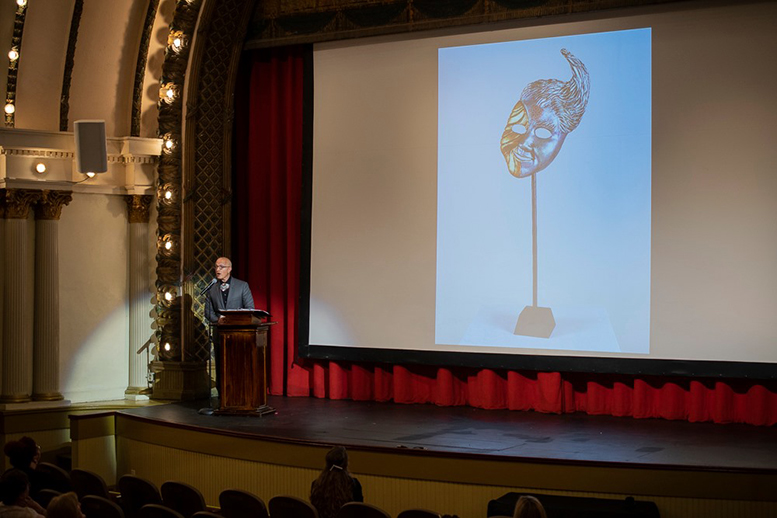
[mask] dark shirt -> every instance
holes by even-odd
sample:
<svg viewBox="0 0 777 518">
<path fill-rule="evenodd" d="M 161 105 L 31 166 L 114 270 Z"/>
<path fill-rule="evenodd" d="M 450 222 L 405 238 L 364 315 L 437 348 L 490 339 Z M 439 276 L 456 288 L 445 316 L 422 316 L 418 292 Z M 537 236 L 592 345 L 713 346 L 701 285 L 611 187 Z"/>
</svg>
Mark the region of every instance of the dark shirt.
<svg viewBox="0 0 777 518">
<path fill-rule="evenodd" d="M 231 279 L 231 277 L 221 284 L 220 286 L 223 302 L 226 307 L 229 291 L 229 283 Z M 228 286 L 225 290 L 224 285 Z"/>
<path fill-rule="evenodd" d="M 18 469 L 27 475 L 30 486 L 29 496 L 34 499 L 36 498 L 41 489 L 53 489 L 52 485 L 49 481 L 45 474 L 30 467 L 24 468 L 25 469 L 19 468 L 9 467 L 4 474 L 14 469 Z"/>
<path fill-rule="evenodd" d="M 359 481 L 354 477 L 352 477 L 353 489 L 353 501 L 360 502 L 364 502 L 362 487 Z"/>
<path fill-rule="evenodd" d="M 352 485 L 352 502 L 364 502 L 363 492 L 362 487 L 359 481 L 355 477 L 351 477 Z M 315 480 L 311 485 L 311 494 L 312 496 L 314 486 L 316 482 Z M 319 509 L 319 514 L 322 515 L 322 511 L 323 510 Z"/>
</svg>

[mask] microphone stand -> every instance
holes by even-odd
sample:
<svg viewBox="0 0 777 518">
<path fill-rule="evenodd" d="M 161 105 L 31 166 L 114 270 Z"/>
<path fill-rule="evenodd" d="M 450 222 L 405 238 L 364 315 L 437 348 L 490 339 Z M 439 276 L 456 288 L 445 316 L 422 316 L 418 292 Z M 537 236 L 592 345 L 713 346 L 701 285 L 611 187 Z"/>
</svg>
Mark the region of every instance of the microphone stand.
<svg viewBox="0 0 777 518">
<path fill-rule="evenodd" d="M 206 317 L 208 324 L 208 351 L 207 374 L 208 400 L 209 406 L 198 410 L 198 414 L 203 415 L 212 416 L 214 413 L 211 382 L 212 384 L 212 379 L 211 375 L 212 369 L 213 343 L 213 323 Z M 216 281 L 214 278 L 213 280 L 209 285 L 201 294 L 205 294 Z"/>
</svg>

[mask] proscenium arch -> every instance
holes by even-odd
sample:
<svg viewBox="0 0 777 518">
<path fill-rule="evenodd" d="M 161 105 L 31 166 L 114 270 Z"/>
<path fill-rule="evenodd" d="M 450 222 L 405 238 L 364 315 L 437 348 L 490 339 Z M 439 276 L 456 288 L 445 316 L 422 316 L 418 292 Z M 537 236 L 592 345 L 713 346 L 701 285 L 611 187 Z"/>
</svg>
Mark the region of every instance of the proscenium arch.
<svg viewBox="0 0 777 518">
<path fill-rule="evenodd" d="M 245 34 L 256 0 L 179 0 L 170 30 L 180 30 L 190 39 L 191 47 L 181 52 L 166 51 L 161 83 L 177 85 L 178 95 L 171 103 L 159 102 L 159 134 L 179 143 L 168 152 L 163 152 L 158 171 L 157 208 L 158 242 L 167 234 L 181 244 L 180 249 L 170 251 L 158 246 L 156 287 L 157 291 L 156 320 L 159 361 L 205 362 L 208 350 L 207 333 L 202 323 L 203 306 L 197 294 L 207 283 L 212 265 L 216 258 L 229 254 L 231 245 L 231 148 L 234 116 L 233 93 Z M 169 301 L 164 298 L 166 291 L 176 295 Z M 164 196 L 168 190 L 172 192 L 171 199 Z"/>
</svg>

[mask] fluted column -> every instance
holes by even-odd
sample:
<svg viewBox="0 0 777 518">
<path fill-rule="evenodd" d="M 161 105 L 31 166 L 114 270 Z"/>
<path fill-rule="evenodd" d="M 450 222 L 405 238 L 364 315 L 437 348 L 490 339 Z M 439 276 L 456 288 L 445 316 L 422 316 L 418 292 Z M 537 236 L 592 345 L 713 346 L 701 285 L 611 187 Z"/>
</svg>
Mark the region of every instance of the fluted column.
<svg viewBox="0 0 777 518">
<path fill-rule="evenodd" d="M 148 355 L 143 351 L 151 335 L 152 320 L 150 316 L 152 294 L 148 278 L 149 272 L 148 254 L 149 234 L 149 211 L 152 195 L 126 195 L 125 199 L 128 210 L 129 234 L 129 380 L 125 395 L 126 399 L 138 399 L 143 394 L 149 393 L 147 381 L 148 371 Z"/>
<path fill-rule="evenodd" d="M 16 403 L 30 401 L 33 383 L 33 288 L 31 280 L 31 266 L 29 262 L 29 236 L 27 220 L 30 208 L 40 197 L 40 191 L 20 189 L 6 189 L 4 194 L 5 210 L 5 228 L 3 306 L 2 383 L 0 403 Z"/>
<path fill-rule="evenodd" d="M 63 400 L 60 390 L 59 361 L 60 337 L 59 270 L 58 237 L 59 221 L 63 207 L 72 201 L 72 193 L 63 191 L 43 191 L 40 199 L 35 207 L 36 223 L 35 248 L 35 283 L 33 361 L 33 399 L 41 401 Z"/>
</svg>

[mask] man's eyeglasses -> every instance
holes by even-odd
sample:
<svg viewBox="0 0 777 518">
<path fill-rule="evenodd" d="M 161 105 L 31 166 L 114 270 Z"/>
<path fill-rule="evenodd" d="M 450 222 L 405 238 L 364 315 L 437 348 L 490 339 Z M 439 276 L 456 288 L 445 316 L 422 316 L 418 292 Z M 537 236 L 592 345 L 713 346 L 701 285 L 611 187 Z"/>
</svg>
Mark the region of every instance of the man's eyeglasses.
<svg viewBox="0 0 777 518">
<path fill-rule="evenodd" d="M 215 267 L 215 269 L 219 270 L 229 268 L 231 267 L 228 265 L 218 265 L 218 263 Z"/>
</svg>

